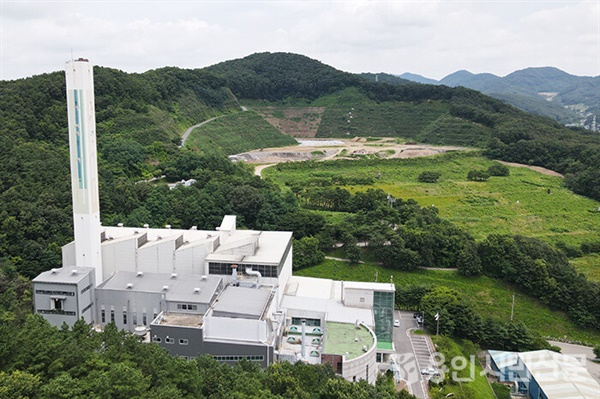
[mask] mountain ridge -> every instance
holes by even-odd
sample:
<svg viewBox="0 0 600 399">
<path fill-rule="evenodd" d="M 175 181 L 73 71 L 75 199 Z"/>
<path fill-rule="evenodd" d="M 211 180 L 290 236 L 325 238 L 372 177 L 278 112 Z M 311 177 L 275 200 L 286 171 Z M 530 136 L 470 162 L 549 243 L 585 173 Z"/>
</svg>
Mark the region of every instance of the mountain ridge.
<svg viewBox="0 0 600 399">
<path fill-rule="evenodd" d="M 600 121 L 600 76 L 579 76 L 570 74 L 555 67 L 548 66 L 544 67 L 530 67 L 515 71 L 503 77 L 488 73 L 472 73 L 463 69 L 452 73 L 439 80 L 431 79 L 418 75 L 407 73 L 398 76 L 421 83 L 425 80 L 431 84 L 447 85 L 453 87 L 461 86 L 477 90 L 529 112 L 549 117 L 566 125 L 581 126 L 589 129 L 593 128 L 594 115 Z M 535 104 L 526 104 L 526 97 Z M 542 98 L 546 103 L 538 101 Z M 564 110 L 559 110 L 556 105 Z"/>
</svg>

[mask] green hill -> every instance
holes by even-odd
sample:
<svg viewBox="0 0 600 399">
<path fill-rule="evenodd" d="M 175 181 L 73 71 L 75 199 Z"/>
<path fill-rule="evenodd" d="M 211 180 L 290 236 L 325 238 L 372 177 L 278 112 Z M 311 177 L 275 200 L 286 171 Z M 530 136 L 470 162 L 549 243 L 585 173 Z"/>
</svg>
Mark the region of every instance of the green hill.
<svg viewBox="0 0 600 399">
<path fill-rule="evenodd" d="M 217 151 L 225 155 L 230 155 L 261 148 L 293 145 L 298 143 L 290 136 L 282 133 L 267 122 L 254 111 L 248 111 L 226 115 L 195 129 L 186 143 L 186 147 L 190 148 L 196 151 L 202 151 L 206 152 Z"/>
<path fill-rule="evenodd" d="M 600 135 L 588 131 L 567 128 L 547 118 L 529 114 L 476 91 L 462 87 L 453 87 L 419 84 L 391 84 L 371 81 L 364 77 L 343 72 L 306 57 L 287 53 L 261 53 L 215 65 L 207 69 L 224 77 L 239 99 L 262 105 L 324 107 L 321 124 L 317 130 L 317 137 L 380 136 L 397 136 L 405 139 L 435 144 L 449 144 L 477 146 L 486 149 L 485 154 L 493 158 L 545 167 L 568 175 L 565 184 L 577 193 L 600 200 Z M 349 118 L 352 107 L 357 115 Z"/>
<path fill-rule="evenodd" d="M 0 208 L 0 260 L 9 259 L 16 264 L 21 273 L 31 276 L 61 264 L 60 246 L 72 240 L 71 194 L 69 172 L 66 95 L 64 72 L 56 72 L 14 81 L 0 81 Z M 225 85 L 224 80 L 206 71 L 165 68 L 140 74 L 129 74 L 113 69 L 96 67 L 94 71 L 101 202 L 103 220 L 109 219 L 112 214 L 134 209 L 134 188 L 128 186 L 131 180 L 152 177 L 153 173 L 161 174 L 162 163 L 177 157 L 181 133 L 186 127 L 211 117 L 239 109 L 236 99 Z"/>
</svg>

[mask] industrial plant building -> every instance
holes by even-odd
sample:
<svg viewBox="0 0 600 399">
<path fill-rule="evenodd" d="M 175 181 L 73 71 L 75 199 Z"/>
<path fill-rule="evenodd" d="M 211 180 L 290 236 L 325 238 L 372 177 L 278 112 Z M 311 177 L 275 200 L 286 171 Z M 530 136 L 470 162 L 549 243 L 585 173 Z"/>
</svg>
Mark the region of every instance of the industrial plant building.
<svg viewBox="0 0 600 399">
<path fill-rule="evenodd" d="M 80 318 L 100 329 L 109 323 L 165 347 L 172 355 L 190 358 L 207 354 L 222 362 L 232 364 L 242 359 L 258 362 L 264 367 L 276 361 L 329 363 L 338 374 L 351 381 L 363 379 L 375 384 L 379 362 L 393 352 L 393 315 L 395 286 L 388 283 L 363 283 L 292 276 L 292 232 L 237 230 L 235 216 L 228 214 L 214 231 L 140 227 L 105 227 L 100 224 L 98 194 L 92 66 L 84 59 L 67 62 L 66 72 L 75 240 L 63 247 L 63 267 L 42 273 L 33 280 L 35 310 L 56 326 L 71 325 Z"/>
</svg>

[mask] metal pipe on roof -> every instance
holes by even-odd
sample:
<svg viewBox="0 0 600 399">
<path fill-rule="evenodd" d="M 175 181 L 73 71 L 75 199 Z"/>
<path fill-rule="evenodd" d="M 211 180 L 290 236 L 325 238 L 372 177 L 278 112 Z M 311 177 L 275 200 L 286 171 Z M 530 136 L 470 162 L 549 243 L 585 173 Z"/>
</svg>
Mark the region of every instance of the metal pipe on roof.
<svg viewBox="0 0 600 399">
<path fill-rule="evenodd" d="M 301 356 L 304 361 L 305 358 L 305 340 L 306 336 L 305 335 L 306 319 L 302 319 L 302 327 L 301 334 L 302 332 L 301 339 Z"/>
<path fill-rule="evenodd" d="M 248 267 L 246 267 L 245 271 L 247 275 L 252 275 L 258 277 L 256 289 L 257 287 L 257 289 L 261 286 L 262 280 L 262 276 L 260 272 L 252 270 L 252 268 Z"/>
<path fill-rule="evenodd" d="M 232 266 L 231 264 L 232 273 L 231 278 L 232 276 L 232 285 L 236 286 L 238 282 L 237 277 L 237 269 L 238 265 L 234 264 Z"/>
</svg>

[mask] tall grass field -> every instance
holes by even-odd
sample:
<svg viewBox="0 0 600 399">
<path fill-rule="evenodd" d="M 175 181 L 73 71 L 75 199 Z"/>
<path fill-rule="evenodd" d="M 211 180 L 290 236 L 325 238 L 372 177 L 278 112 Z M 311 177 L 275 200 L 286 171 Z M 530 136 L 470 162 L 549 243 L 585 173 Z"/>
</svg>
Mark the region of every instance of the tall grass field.
<svg viewBox="0 0 600 399">
<path fill-rule="evenodd" d="M 510 175 L 503 177 L 492 176 L 486 181 L 471 181 L 466 178 L 470 170 L 486 170 L 495 162 L 481 156 L 476 152 L 454 152 L 436 156 L 406 159 L 342 160 L 317 163 L 311 162 L 265 168 L 263 175 L 274 180 L 283 187 L 292 182 L 300 182 L 308 185 L 316 177 L 332 176 L 355 177 L 372 177 L 373 185 L 345 186 L 349 191 L 354 192 L 371 188 L 379 188 L 397 198 L 416 200 L 422 207 L 437 207 L 440 216 L 465 229 L 477 240 L 482 240 L 490 234 L 510 234 L 539 238 L 553 245 L 560 243 L 570 246 L 579 246 L 582 242 L 600 241 L 600 202 L 578 195 L 563 187 L 561 178 L 547 175 L 522 167 L 509 167 Z M 595 281 L 600 281 L 600 256 L 588 256 L 577 260 L 575 267 Z M 441 175 L 437 183 L 423 183 L 418 181 L 418 176 L 425 171 L 438 171 Z"/>
</svg>

